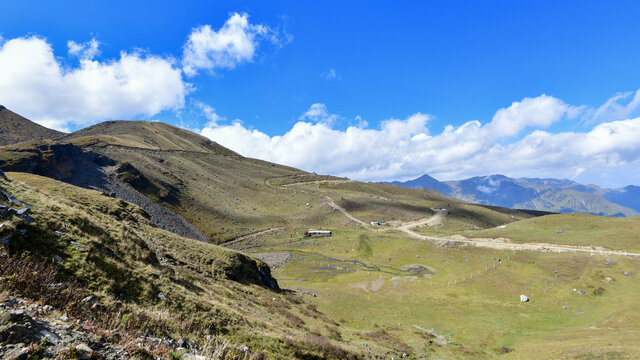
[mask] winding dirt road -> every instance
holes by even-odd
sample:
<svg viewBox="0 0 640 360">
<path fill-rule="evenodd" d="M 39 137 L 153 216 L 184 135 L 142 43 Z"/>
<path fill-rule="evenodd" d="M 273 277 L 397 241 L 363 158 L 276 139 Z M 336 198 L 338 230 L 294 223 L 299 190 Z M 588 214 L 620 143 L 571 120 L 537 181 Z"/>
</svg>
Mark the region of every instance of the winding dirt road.
<svg viewBox="0 0 640 360">
<path fill-rule="evenodd" d="M 558 252 L 567 252 L 625 256 L 633 256 L 640 257 L 640 253 L 635 253 L 623 251 L 610 250 L 602 247 L 594 247 L 550 244 L 546 243 L 513 243 L 506 239 L 480 238 L 468 238 L 458 235 L 451 236 L 446 238 L 429 236 L 416 233 L 411 229 L 418 226 L 435 226 L 441 224 L 447 214 L 447 210 L 441 209 L 431 209 L 436 212 L 431 218 L 423 219 L 413 222 L 404 224 L 395 228 L 414 238 L 426 241 L 430 241 L 439 245 L 450 244 L 461 244 L 472 246 L 502 250 L 525 251 Z M 331 197 L 296 188 L 296 190 L 304 193 L 322 197 L 326 200 L 329 206 L 341 212 L 344 216 L 360 225 L 369 231 L 375 230 L 368 224 L 352 215 L 348 211 L 337 204 Z M 290 186 L 276 186 L 271 184 L 267 181 L 268 185 L 282 189 L 293 190 Z"/>
</svg>

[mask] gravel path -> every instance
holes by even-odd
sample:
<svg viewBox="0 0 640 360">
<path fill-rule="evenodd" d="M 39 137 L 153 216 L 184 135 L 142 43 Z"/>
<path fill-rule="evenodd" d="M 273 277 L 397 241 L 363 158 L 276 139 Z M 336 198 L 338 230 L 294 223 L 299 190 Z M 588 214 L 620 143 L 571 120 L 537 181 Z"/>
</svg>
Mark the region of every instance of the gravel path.
<svg viewBox="0 0 640 360">
<path fill-rule="evenodd" d="M 425 225 L 433 226 L 441 223 L 448 212 L 443 209 L 432 209 L 436 212 L 433 217 L 402 225 L 396 228 L 414 238 L 433 242 L 439 245 L 450 244 L 462 244 L 472 246 L 504 250 L 522 251 L 565 252 L 580 252 L 594 254 L 629 256 L 640 257 L 640 253 L 634 253 L 623 251 L 615 251 L 600 247 L 595 247 L 564 245 L 559 245 L 543 243 L 515 243 L 509 242 L 504 239 L 480 238 L 467 238 L 460 236 L 452 236 L 447 238 L 437 237 L 433 237 L 419 234 L 411 230 L 413 227 Z M 369 225 L 358 219 L 343 208 L 336 204 L 329 196 L 323 195 L 300 189 L 293 189 L 289 187 L 272 185 L 269 181 L 266 181 L 267 185 L 278 188 L 292 190 L 325 198 L 330 206 L 339 211 L 346 217 L 362 226 L 369 231 L 374 231 Z"/>
</svg>

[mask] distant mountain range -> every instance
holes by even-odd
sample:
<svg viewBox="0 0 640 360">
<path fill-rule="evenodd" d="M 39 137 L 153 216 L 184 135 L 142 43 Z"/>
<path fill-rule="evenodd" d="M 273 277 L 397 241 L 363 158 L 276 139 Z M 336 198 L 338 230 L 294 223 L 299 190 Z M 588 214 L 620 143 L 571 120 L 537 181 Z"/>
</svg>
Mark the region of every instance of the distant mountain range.
<svg viewBox="0 0 640 360">
<path fill-rule="evenodd" d="M 473 177 L 465 180 L 447 181 L 442 182 L 426 174 L 418 178 L 403 182 L 394 181 L 389 184 L 412 188 L 434 189 L 442 194 L 460 199 L 467 202 L 521 209 L 530 209 L 562 213 L 577 212 L 608 216 L 640 216 L 640 186 L 629 186 L 618 189 L 606 189 L 593 185 L 583 185 L 570 180 L 527 178 L 511 178 L 501 175 L 493 175 L 481 177 Z"/>
</svg>

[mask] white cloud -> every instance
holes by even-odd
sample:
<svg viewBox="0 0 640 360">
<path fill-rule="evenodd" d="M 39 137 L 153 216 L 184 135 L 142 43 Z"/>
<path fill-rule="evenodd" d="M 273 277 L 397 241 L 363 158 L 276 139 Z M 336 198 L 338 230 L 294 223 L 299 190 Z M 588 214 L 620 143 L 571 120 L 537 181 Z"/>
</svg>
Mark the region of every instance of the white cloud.
<svg viewBox="0 0 640 360">
<path fill-rule="evenodd" d="M 586 132 L 569 132 L 553 134 L 536 129 L 518 141 L 505 145 L 496 142 L 496 134 L 515 134 L 527 127 L 545 127 L 558 120 L 572 108 L 559 100 L 544 95 L 539 98 L 522 100 L 506 110 L 518 126 L 510 124 L 504 109 L 498 110 L 492 121 L 484 127 L 479 121 L 471 121 L 456 127 L 448 125 L 441 134 L 431 134 L 428 128 L 430 116 L 418 113 L 403 119 L 392 119 L 382 122 L 378 129 L 351 126 L 343 130 L 334 129 L 326 122 L 308 122 L 313 115 L 321 118 L 329 114 L 324 104 L 314 104 L 288 132 L 280 136 L 270 136 L 258 130 L 249 129 L 238 123 L 226 126 L 209 126 L 200 131 L 203 135 L 246 156 L 258 158 L 316 172 L 348 177 L 361 180 L 386 180 L 411 178 L 427 173 L 443 180 L 498 173 L 515 176 L 577 177 L 584 173 L 598 169 L 618 169 L 640 163 L 640 118 L 612 122 L 601 124 Z M 525 114 L 535 109 L 542 111 L 539 115 Z"/>
<path fill-rule="evenodd" d="M 214 127 L 218 125 L 218 122 L 226 120 L 227 119 L 217 114 L 216 109 L 211 106 L 207 104 L 197 101 L 195 103 L 198 108 L 202 111 L 205 116 L 209 121 L 207 125 L 205 126 L 210 127 Z"/>
<path fill-rule="evenodd" d="M 570 108 L 567 104 L 556 98 L 544 94 L 535 98 L 525 98 L 519 102 L 514 102 L 507 108 L 498 109 L 491 122 L 486 129 L 498 137 L 517 135 L 519 132 L 528 127 L 547 127 L 563 118 Z"/>
<path fill-rule="evenodd" d="M 45 126 L 65 130 L 72 124 L 85 125 L 108 119 L 127 119 L 139 116 L 152 116 L 164 110 L 179 109 L 184 106 L 185 97 L 190 91 L 190 85 L 183 81 L 181 70 L 175 66 L 172 60 L 152 55 L 135 52 L 121 52 L 119 59 L 103 61 L 92 60 L 93 56 L 97 55 L 98 43 L 93 41 L 86 44 L 69 43 L 69 48 L 71 52 L 80 56 L 79 67 L 64 68 L 55 56 L 52 47 L 44 38 L 32 36 L 8 40 L 0 46 L 0 101 L 10 109 Z"/>
<path fill-rule="evenodd" d="M 221 28 L 217 31 L 213 30 L 209 24 L 193 29 L 183 49 L 183 56 L 182 63 L 184 72 L 189 76 L 195 75 L 199 70 L 203 69 L 212 71 L 216 69 L 227 68 L 233 68 L 242 63 L 252 60 L 261 39 L 267 39 L 276 44 L 281 40 L 276 32 L 267 26 L 250 24 L 246 13 L 240 14 L 234 12 Z"/>
<path fill-rule="evenodd" d="M 636 90 L 635 94 L 631 92 L 618 93 L 611 97 L 601 106 L 595 109 L 588 109 L 586 112 L 585 119 L 587 123 L 595 123 L 616 120 L 626 119 L 638 113 L 640 109 L 640 90 Z M 626 105 L 620 103 L 621 101 L 631 98 Z"/>
<path fill-rule="evenodd" d="M 96 39 L 92 39 L 85 43 L 77 43 L 71 40 L 67 42 L 68 49 L 68 53 L 73 56 L 76 56 L 82 59 L 90 60 L 94 58 L 100 54 L 99 47 L 99 43 Z"/>
<path fill-rule="evenodd" d="M 332 68 L 330 68 L 330 69 L 326 71 L 321 73 L 320 76 L 321 77 L 326 80 L 340 80 L 342 79 L 340 74 L 336 72 L 336 70 Z"/>
<path fill-rule="evenodd" d="M 330 114 L 325 104 L 319 103 L 313 103 L 310 107 L 304 114 L 299 117 L 299 120 L 315 122 L 319 123 L 323 123 L 327 125 L 331 125 L 335 123 L 339 118 L 339 116 L 335 114 Z"/>
</svg>

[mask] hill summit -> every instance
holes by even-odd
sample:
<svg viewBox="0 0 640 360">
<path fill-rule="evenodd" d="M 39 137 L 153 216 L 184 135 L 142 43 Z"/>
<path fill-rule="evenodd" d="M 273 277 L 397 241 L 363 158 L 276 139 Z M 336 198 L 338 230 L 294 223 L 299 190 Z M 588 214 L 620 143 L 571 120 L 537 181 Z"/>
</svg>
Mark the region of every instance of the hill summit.
<svg viewBox="0 0 640 360">
<path fill-rule="evenodd" d="M 64 135 L 64 133 L 46 128 L 15 113 L 8 109 L 4 106 L 0 104 L 0 146 L 8 145 L 21 142 L 33 140 L 40 140 L 53 139 Z"/>
</svg>

